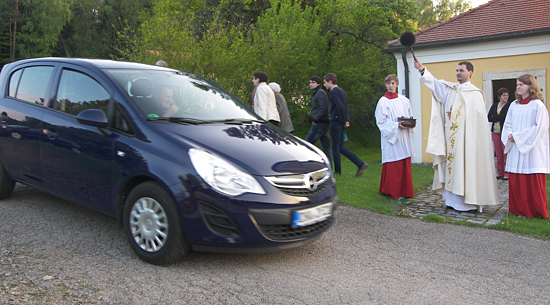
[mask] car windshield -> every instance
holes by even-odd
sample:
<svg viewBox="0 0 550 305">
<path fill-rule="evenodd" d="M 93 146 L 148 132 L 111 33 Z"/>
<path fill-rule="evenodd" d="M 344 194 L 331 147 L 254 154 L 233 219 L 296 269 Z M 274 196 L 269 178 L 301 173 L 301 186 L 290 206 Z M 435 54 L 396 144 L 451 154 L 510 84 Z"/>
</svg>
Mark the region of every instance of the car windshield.
<svg viewBox="0 0 550 305">
<path fill-rule="evenodd" d="M 128 96 L 137 109 L 147 118 L 151 120 L 168 119 L 180 119 L 189 122 L 196 122 L 241 120 L 258 120 L 258 117 L 245 106 L 226 92 L 213 84 L 195 75 L 182 72 L 171 71 L 138 70 L 120 69 L 109 69 L 108 72 Z"/>
</svg>

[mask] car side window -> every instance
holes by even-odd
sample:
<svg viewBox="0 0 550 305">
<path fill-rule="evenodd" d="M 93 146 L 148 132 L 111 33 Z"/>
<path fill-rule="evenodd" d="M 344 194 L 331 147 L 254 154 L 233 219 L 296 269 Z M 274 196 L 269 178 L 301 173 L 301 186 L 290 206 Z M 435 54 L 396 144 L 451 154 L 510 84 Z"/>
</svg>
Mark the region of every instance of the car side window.
<svg viewBox="0 0 550 305">
<path fill-rule="evenodd" d="M 108 114 L 110 96 L 106 89 L 98 82 L 89 76 L 83 73 L 70 70 L 63 70 L 61 76 L 57 92 L 57 101 L 55 105 L 55 109 L 71 114 L 75 116 L 82 111 L 88 109 L 102 109 L 107 116 Z"/>
<path fill-rule="evenodd" d="M 16 96 L 17 88 L 19 84 L 20 79 L 23 69 L 20 69 L 15 72 L 14 72 L 10 78 L 9 85 L 9 93 L 8 95 L 15 98 Z"/>
<path fill-rule="evenodd" d="M 133 134 L 133 130 L 131 125 L 123 114 L 121 110 L 118 105 L 115 104 L 114 109 L 114 119 L 113 128 L 127 134 Z"/>
<path fill-rule="evenodd" d="M 38 66 L 34 67 L 27 67 L 19 70 L 12 74 L 10 78 L 9 91 L 9 96 L 40 105 L 44 105 L 46 90 L 54 68 L 50 66 Z"/>
</svg>

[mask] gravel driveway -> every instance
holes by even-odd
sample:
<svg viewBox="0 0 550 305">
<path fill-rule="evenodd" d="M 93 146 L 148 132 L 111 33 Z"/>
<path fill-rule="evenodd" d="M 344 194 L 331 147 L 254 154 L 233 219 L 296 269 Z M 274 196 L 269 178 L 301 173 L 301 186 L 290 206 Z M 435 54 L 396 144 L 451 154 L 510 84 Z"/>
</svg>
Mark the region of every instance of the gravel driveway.
<svg viewBox="0 0 550 305">
<path fill-rule="evenodd" d="M 451 225 L 426 223 L 415 219 L 388 216 L 341 205 L 337 213 L 337 223 L 317 243 L 301 248 L 277 253 L 244 255 L 230 254 L 191 253 L 187 259 L 175 265 L 160 267 L 144 263 L 137 259 L 126 242 L 123 232 L 114 219 L 18 184 L 11 198 L 0 202 L 0 304 L 293 304 L 550 304 L 550 270 L 547 257 L 550 252 L 550 241 L 491 230 Z"/>
</svg>

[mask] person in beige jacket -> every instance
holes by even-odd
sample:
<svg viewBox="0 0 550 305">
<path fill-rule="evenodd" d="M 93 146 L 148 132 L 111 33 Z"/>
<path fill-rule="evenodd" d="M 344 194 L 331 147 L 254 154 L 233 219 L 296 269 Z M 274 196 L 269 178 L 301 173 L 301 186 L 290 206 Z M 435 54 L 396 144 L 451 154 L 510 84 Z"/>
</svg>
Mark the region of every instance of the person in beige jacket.
<svg viewBox="0 0 550 305">
<path fill-rule="evenodd" d="M 294 130 L 291 118 L 289 113 L 288 106 L 286 100 L 282 94 L 280 93 L 281 89 L 280 85 L 274 82 L 270 82 L 269 86 L 273 91 L 275 95 L 277 109 L 280 117 L 280 123 L 281 123 L 280 127 L 291 134 Z"/>
</svg>

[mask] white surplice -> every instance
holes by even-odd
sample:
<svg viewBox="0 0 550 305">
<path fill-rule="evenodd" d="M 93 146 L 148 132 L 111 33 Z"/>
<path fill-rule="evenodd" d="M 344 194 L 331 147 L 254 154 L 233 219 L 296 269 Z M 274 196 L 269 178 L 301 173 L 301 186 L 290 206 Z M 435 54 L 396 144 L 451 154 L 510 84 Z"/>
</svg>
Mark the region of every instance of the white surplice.
<svg viewBox="0 0 550 305">
<path fill-rule="evenodd" d="M 521 105 L 515 101 L 510 106 L 504 125 L 502 132 L 501 139 L 505 147 L 505 152 L 507 155 L 506 171 L 519 174 L 532 174 L 537 173 L 550 174 L 549 125 L 549 115 L 546 107 L 541 100 L 535 99 L 526 104 Z M 514 142 L 508 140 L 509 134 L 513 134 Z"/>
<path fill-rule="evenodd" d="M 392 162 L 405 159 L 415 155 L 413 140 L 414 128 L 399 128 L 398 117 L 404 117 L 408 118 L 413 117 L 411 106 L 409 99 L 404 96 L 398 95 L 398 98 L 390 99 L 384 96 L 379 100 L 375 111 L 376 122 L 381 134 L 382 163 Z"/>
<path fill-rule="evenodd" d="M 492 142 L 490 133 L 487 127 L 487 117 L 483 92 L 469 82 L 459 84 L 437 79 L 426 69 L 420 80 L 431 90 L 433 97 L 429 135 L 426 152 L 433 155 L 434 178 L 433 185 L 434 190 L 444 191 L 446 205 L 460 211 L 465 211 L 478 208 L 478 206 L 498 204 L 498 197 L 496 175 L 494 166 Z M 450 112 L 450 116 L 446 113 Z"/>
</svg>

